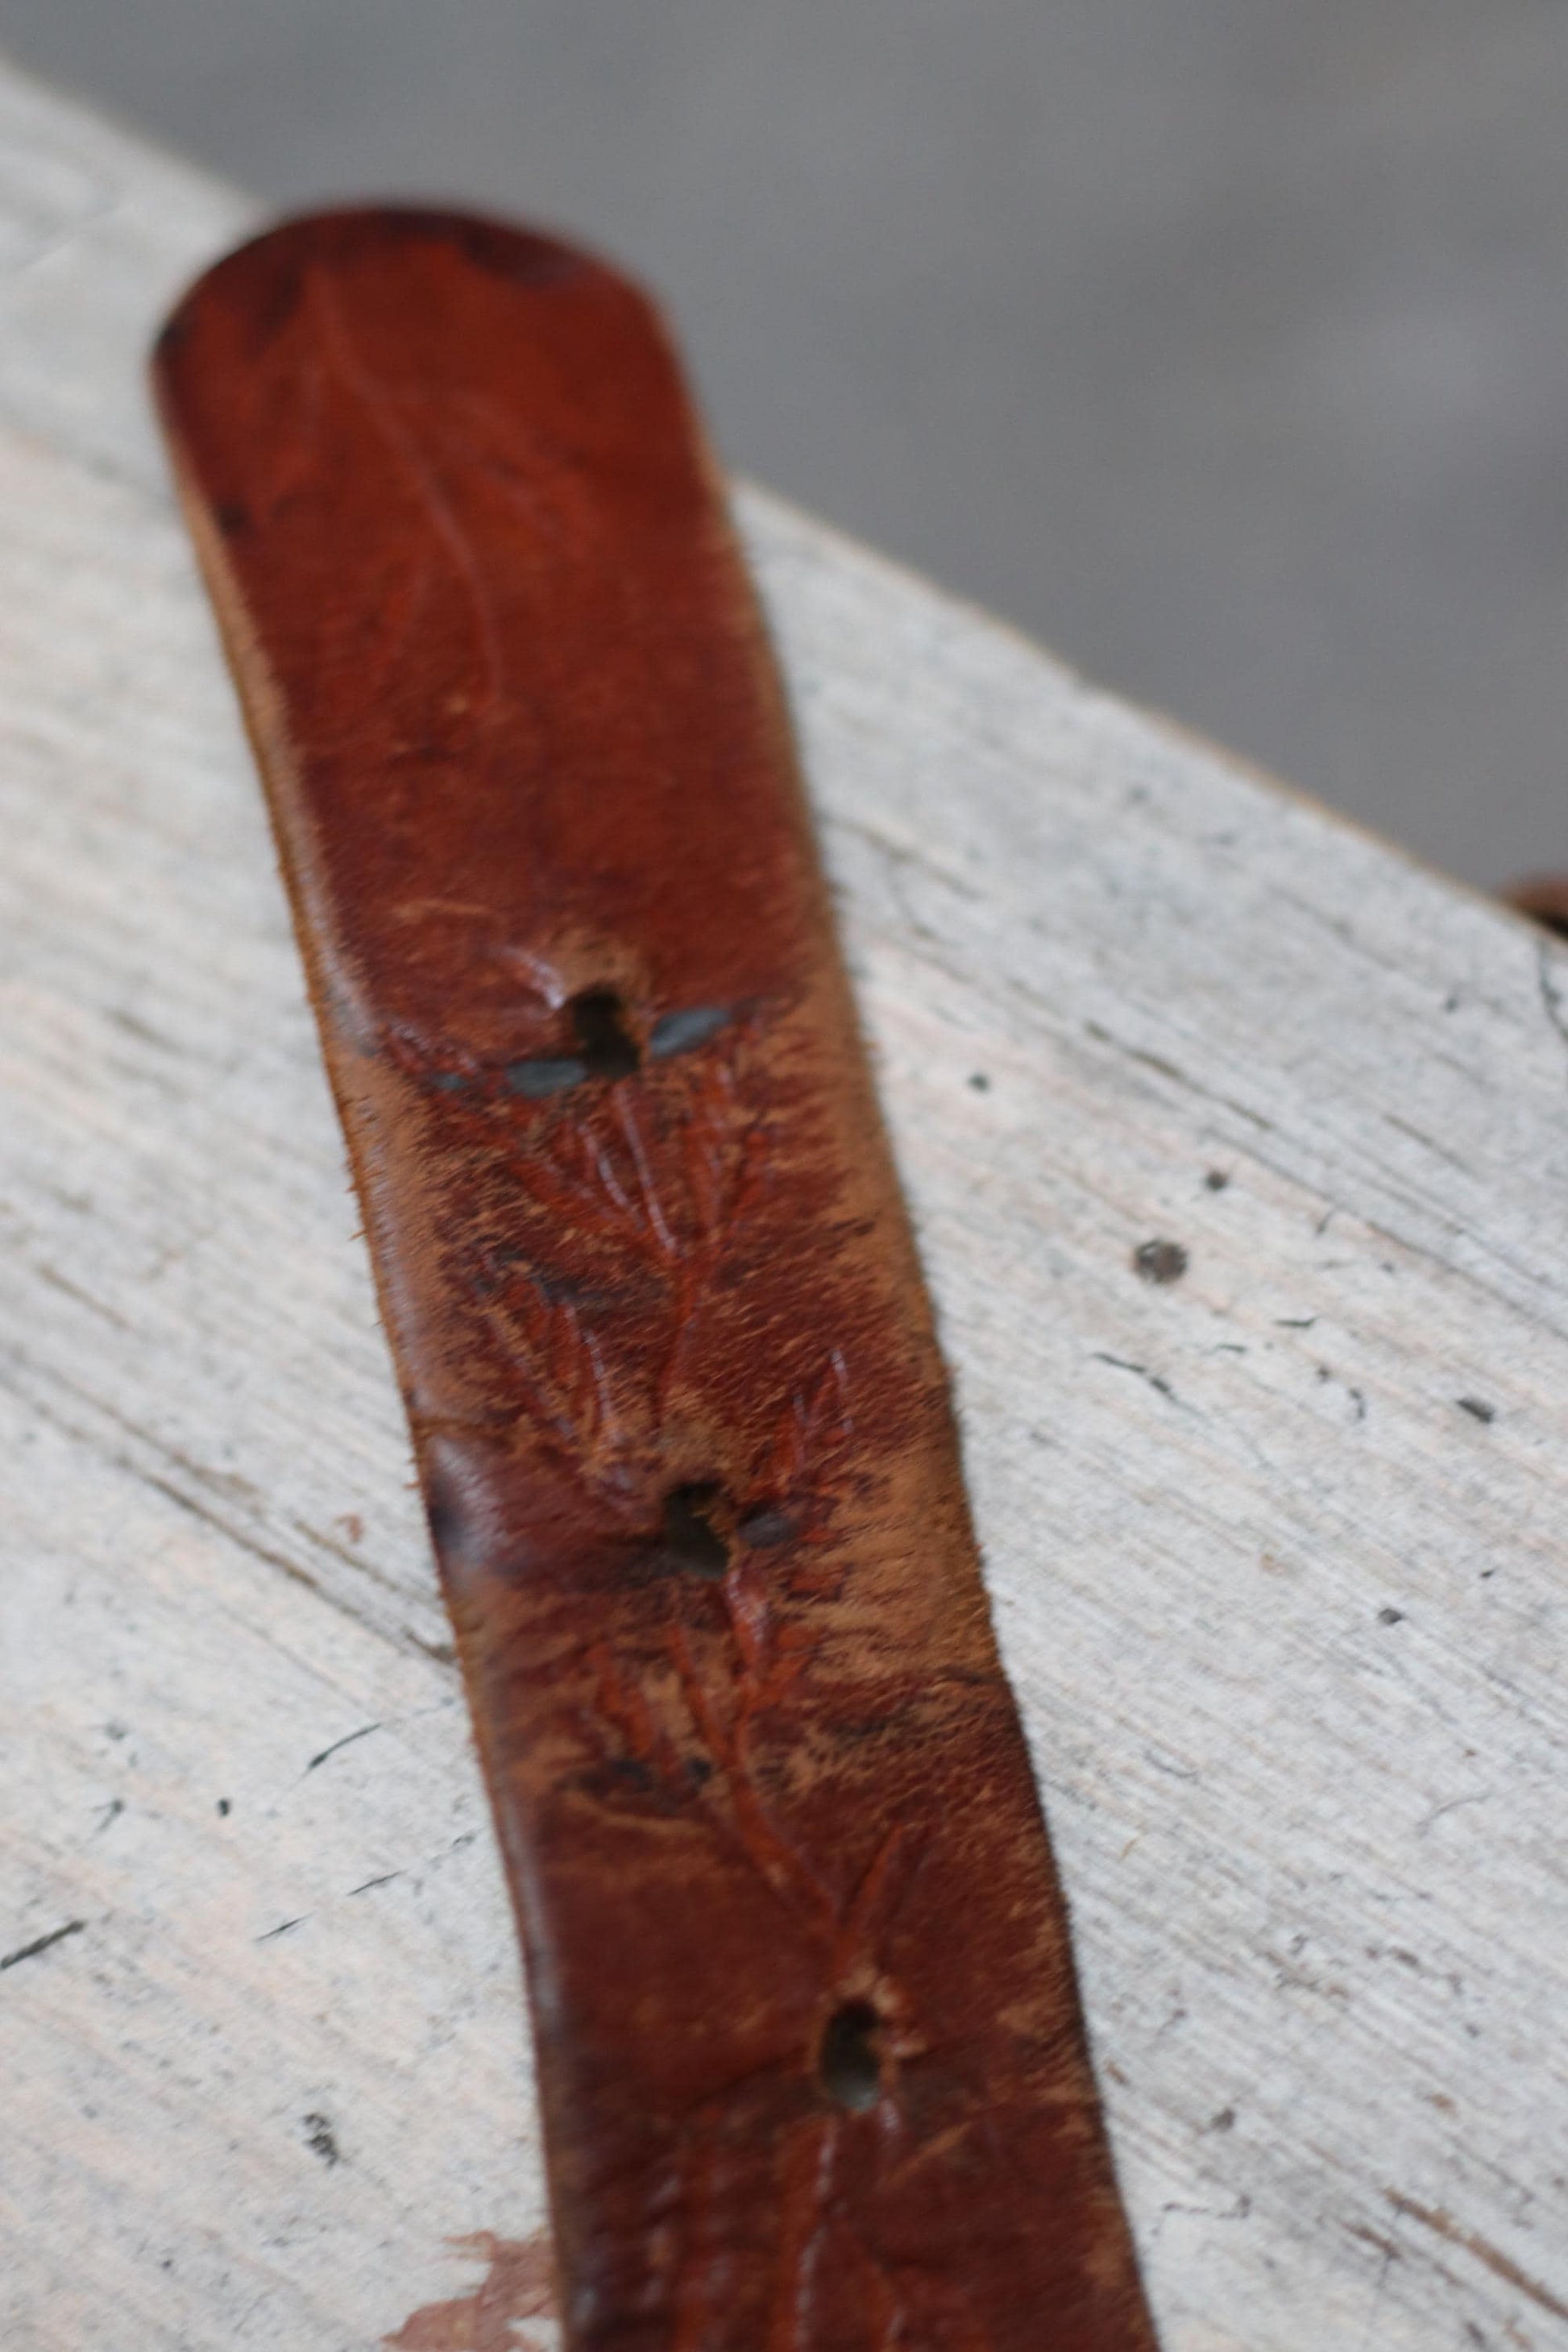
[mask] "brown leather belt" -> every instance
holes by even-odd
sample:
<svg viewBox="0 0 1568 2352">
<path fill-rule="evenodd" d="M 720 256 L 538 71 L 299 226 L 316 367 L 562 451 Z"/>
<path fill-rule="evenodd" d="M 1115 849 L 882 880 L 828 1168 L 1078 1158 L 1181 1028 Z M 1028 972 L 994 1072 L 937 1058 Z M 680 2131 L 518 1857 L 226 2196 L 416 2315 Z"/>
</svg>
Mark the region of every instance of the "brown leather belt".
<svg viewBox="0 0 1568 2352">
<path fill-rule="evenodd" d="M 384 209 L 302 219 L 247 246 L 199 282 L 160 341 L 155 375 L 181 484 L 260 761 L 370 1242 L 526 1954 L 568 2342 L 585 2352 L 1145 2352 L 1153 2342 L 1107 2152 L 1042 1817 L 979 1580 L 943 1370 L 837 953 L 773 665 L 712 467 L 657 314 L 625 279 L 561 244 L 467 217 Z"/>
</svg>

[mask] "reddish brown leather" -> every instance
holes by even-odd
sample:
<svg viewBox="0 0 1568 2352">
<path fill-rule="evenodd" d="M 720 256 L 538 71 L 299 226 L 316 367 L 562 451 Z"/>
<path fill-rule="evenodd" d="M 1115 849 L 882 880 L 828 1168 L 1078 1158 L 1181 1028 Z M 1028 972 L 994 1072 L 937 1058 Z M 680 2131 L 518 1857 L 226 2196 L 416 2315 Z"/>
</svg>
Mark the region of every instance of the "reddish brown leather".
<svg viewBox="0 0 1568 2352">
<path fill-rule="evenodd" d="M 1152 2345 L 1088 2064 L 1065 1923 L 1024 1743 L 992 1638 L 932 1328 L 833 938 L 773 666 L 710 465 L 656 314 L 617 275 L 561 245 L 466 217 L 368 210 L 289 224 L 221 263 L 179 308 L 158 349 L 156 377 L 177 467 L 259 753 L 370 1241 L 525 1946 L 569 2343 L 590 2352 L 1142 2352 Z"/>
<path fill-rule="evenodd" d="M 1531 875 L 1509 885 L 1500 895 L 1514 908 L 1563 938 L 1568 938 L 1568 873 Z"/>
</svg>

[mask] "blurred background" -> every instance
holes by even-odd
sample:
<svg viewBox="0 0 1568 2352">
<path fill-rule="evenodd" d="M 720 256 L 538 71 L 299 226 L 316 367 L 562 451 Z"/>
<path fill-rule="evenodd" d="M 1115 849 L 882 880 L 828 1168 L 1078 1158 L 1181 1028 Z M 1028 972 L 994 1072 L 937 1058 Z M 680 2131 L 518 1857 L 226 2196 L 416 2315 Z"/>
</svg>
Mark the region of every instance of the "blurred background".
<svg viewBox="0 0 1568 2352">
<path fill-rule="evenodd" d="M 1568 14 L 1559 0 L 5 0 L 0 34 L 16 60 L 67 84 L 281 205 L 352 193 L 438 192 L 561 225 L 634 266 L 668 301 L 729 462 L 1014 621 L 1121 693 L 1167 709 L 1481 885 L 1568 860 Z"/>
</svg>

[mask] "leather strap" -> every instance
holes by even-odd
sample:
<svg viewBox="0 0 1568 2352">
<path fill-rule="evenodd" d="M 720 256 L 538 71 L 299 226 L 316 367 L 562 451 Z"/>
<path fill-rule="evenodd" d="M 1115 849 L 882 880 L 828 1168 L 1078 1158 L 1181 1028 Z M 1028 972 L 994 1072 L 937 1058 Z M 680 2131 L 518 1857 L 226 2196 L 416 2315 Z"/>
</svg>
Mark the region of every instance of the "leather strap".
<svg viewBox="0 0 1568 2352">
<path fill-rule="evenodd" d="M 712 467 L 657 314 L 625 279 L 563 245 L 468 217 L 376 209 L 295 221 L 221 262 L 180 306 L 158 347 L 156 380 L 184 495 L 253 730 L 360 1197 L 524 1946 L 568 2343 L 589 2352 L 1145 2352 L 1153 2343 L 1107 2152 L 1041 1812 L 983 1595 L 942 1367 L 836 946 L 775 675 Z"/>
<path fill-rule="evenodd" d="M 1500 894 L 1505 903 L 1562 938 L 1568 938 L 1568 873 L 1545 873 L 1529 876 L 1510 885 Z"/>
</svg>

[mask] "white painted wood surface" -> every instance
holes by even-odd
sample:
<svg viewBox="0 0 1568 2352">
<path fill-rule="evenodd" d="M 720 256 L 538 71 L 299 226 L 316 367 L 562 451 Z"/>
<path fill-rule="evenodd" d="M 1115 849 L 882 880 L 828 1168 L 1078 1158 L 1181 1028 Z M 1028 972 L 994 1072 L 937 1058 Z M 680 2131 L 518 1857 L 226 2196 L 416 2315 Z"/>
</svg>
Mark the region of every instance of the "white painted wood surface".
<svg viewBox="0 0 1568 2352">
<path fill-rule="evenodd" d="M 1047 1792 L 1127 2191 L 1168 2352 L 1491 2352 L 1568 2346 L 1568 957 L 1510 917 L 1081 683 L 1006 632 L 754 492 L 740 502 L 788 667 L 858 978 L 963 1400 L 968 1458 L 1002 1633 Z M 4 1463 L 0 1871 L 0 2340 L 9 2352 L 367 2352 L 385 2338 L 477 2352 L 556 2340 L 492 2261 L 490 2316 L 468 2297 L 497 2246 L 527 2244 L 542 2213 L 512 1945 L 338 1145 L 250 767 L 142 399 L 141 352 L 168 299 L 247 218 L 234 196 L 15 78 L 0 79 L 0 1462 Z M 1139 1279 L 1132 1253 L 1160 1236 L 1188 1253 L 1176 1282 Z"/>
</svg>

